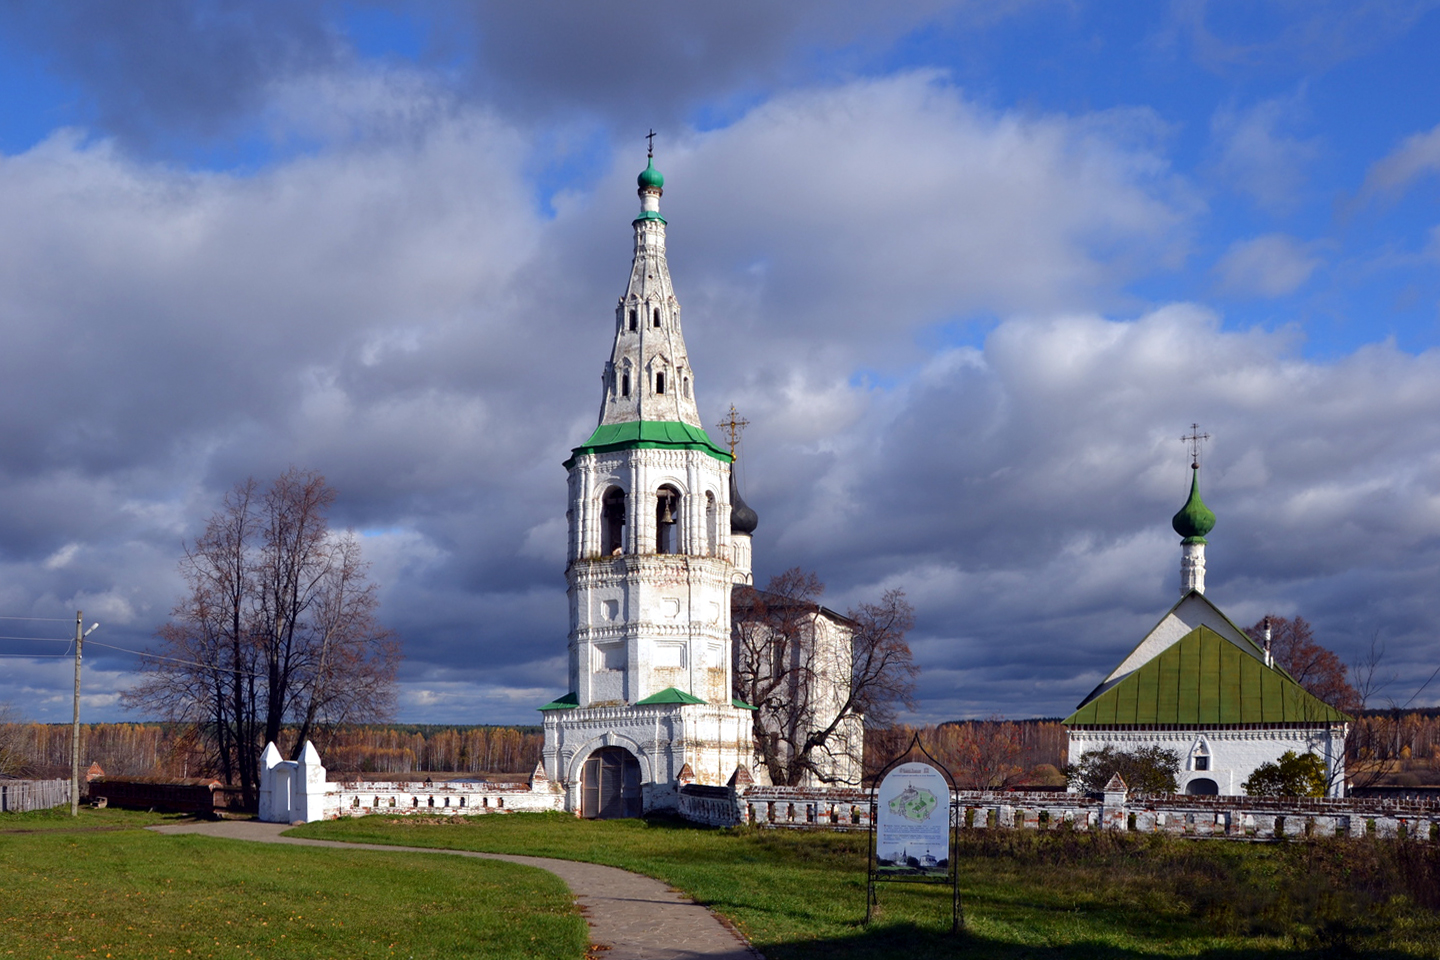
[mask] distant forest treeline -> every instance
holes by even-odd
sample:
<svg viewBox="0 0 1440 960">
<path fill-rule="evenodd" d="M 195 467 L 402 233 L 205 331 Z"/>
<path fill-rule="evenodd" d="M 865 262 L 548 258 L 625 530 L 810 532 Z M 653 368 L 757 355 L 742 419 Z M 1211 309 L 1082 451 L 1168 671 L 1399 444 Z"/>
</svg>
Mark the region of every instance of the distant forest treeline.
<svg viewBox="0 0 1440 960">
<path fill-rule="evenodd" d="M 1059 718 L 1010 721 L 1001 719 L 957 721 L 921 728 L 898 725 L 890 729 L 866 731 L 866 775 L 873 775 L 908 745 L 917 731 L 926 749 L 947 766 L 961 788 L 995 788 L 1026 785 L 1059 785 L 1067 758 L 1067 733 Z M 1347 743 L 1347 768 L 1356 785 L 1380 784 L 1415 785 L 1440 782 L 1440 708 L 1409 711 L 1363 710 L 1352 723 Z"/>
<path fill-rule="evenodd" d="M 544 737 L 540 727 L 413 725 L 348 726 L 324 732 L 314 740 L 329 771 L 336 773 L 389 774 L 447 772 L 474 774 L 529 774 L 539 760 Z M 145 723 L 81 724 L 81 764 L 98 763 L 109 776 L 136 776 L 191 777 L 211 774 L 209 761 L 193 728 L 177 724 Z M 71 724 L 16 723 L 0 725 L 0 752 L 4 752 L 30 776 L 68 776 L 71 760 Z M 288 756 L 296 730 L 286 729 L 278 746 Z"/>
<path fill-rule="evenodd" d="M 540 760 L 544 734 L 540 726 L 477 726 L 394 724 L 344 727 L 318 735 L 315 743 L 331 773 L 394 775 L 416 772 L 505 775 L 529 774 Z M 1057 718 L 1011 721 L 999 719 L 960 721 L 925 727 L 898 726 L 866 732 L 866 771 L 872 774 L 908 745 L 918 731 L 927 749 L 945 764 L 963 787 L 998 787 L 1057 782 L 1066 761 L 1066 730 Z M 1409 711 L 1366 711 L 1353 722 L 1346 749 L 1352 774 L 1363 770 L 1383 774 L 1385 782 L 1428 783 L 1440 779 L 1440 709 Z M 98 763 L 109 776 L 197 776 L 211 774 L 203 746 L 192 727 L 161 723 L 82 724 L 81 764 Z M 0 772 L 40 777 L 69 776 L 71 728 L 70 724 L 0 723 Z M 288 756 L 295 730 L 285 730 L 279 747 Z"/>
</svg>

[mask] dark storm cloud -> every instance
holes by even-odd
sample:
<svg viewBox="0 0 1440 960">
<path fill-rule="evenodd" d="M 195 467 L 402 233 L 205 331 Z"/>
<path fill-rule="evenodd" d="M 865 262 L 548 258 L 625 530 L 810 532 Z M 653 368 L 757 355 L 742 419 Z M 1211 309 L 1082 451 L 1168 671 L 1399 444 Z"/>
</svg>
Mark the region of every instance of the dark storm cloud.
<svg viewBox="0 0 1440 960">
<path fill-rule="evenodd" d="M 605 4 L 557 0 L 528 4 L 477 2 L 336 4 L 322 0 L 214 0 L 177 4 L 154 0 L 60 3 L 7 0 L 7 30 L 17 48 L 35 54 L 53 74 L 76 86 L 82 120 L 148 155 L 171 155 L 193 149 L 195 138 L 212 147 L 241 150 L 246 137 L 314 142 L 315 130 L 274 128 L 268 112 L 276 87 L 303 78 L 359 69 L 365 60 L 394 62 L 411 56 L 459 95 L 496 105 L 524 127 L 563 118 L 632 128 L 639 121 L 674 130 L 697 112 L 715 119 L 738 115 L 780 82 L 833 77 L 909 31 L 927 24 L 985 24 L 1032 5 L 1028 2 L 932 0 L 903 6 L 860 0 L 775 4 L 749 0 L 720 4 L 688 3 L 659 6 L 637 0 Z M 386 31 L 413 28 L 415 50 L 407 36 L 392 51 Z M 556 135 L 558 145 L 580 134 Z"/>
<path fill-rule="evenodd" d="M 8 0 L 5 12 L 18 46 L 40 56 L 54 72 L 79 85 L 92 105 L 98 126 L 133 143 L 172 142 L 194 134 L 211 137 L 230 132 L 235 118 L 259 111 L 272 82 L 334 64 L 342 48 L 323 16 L 327 4 L 306 0 L 198 0 L 179 4 L 160 0 L 138 0 L 53 3 L 42 0 Z"/>
<path fill-rule="evenodd" d="M 802 79 L 814 74 L 820 54 L 853 45 L 870 51 L 960 4 L 934 0 L 900 6 L 856 0 L 823 3 L 810 0 L 779 4 L 750 0 L 727 3 L 684 3 L 659 6 L 638 0 L 603 5 L 548 0 L 528 5 L 487 2 L 454 5 L 455 15 L 473 19 L 472 31 L 478 45 L 476 81 L 516 106 L 544 111 L 582 109 L 613 119 L 647 118 L 651 124 L 672 124 L 701 103 L 728 114 L 781 79 Z M 1014 4 L 972 4 L 977 15 Z"/>
</svg>

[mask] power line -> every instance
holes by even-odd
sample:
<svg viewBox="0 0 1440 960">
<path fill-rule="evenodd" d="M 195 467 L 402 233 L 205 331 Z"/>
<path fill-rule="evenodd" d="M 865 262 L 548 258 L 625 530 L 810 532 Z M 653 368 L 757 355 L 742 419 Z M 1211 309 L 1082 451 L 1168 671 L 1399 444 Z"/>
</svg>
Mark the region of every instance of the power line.
<svg viewBox="0 0 1440 960">
<path fill-rule="evenodd" d="M 124 648 L 97 641 L 91 640 L 89 644 L 143 657 L 150 660 L 156 660 L 176 663 L 189 666 L 199 667 L 208 671 L 217 671 L 229 675 L 237 675 L 259 679 L 264 679 L 269 675 L 233 669 L 219 666 L 213 663 L 206 663 L 180 658 L 168 657 L 148 652 Z"/>
<path fill-rule="evenodd" d="M 89 644 L 149 659 L 175 663 L 210 670 L 220 669 L 225 674 L 263 679 L 268 675 L 244 671 L 239 671 L 227 668 L 217 668 L 216 664 L 164 656 L 148 652 L 121 647 L 90 639 Z M 69 644 L 74 644 L 72 639 L 33 637 L 0 636 L 0 640 L 37 641 L 57 642 Z M 0 656 L 27 659 L 52 658 L 65 658 L 72 655 L 68 652 L 64 654 L 41 655 L 15 654 L 0 654 Z M 1 619 L 23 619 L 21 618 L 0 618 Z"/>
<path fill-rule="evenodd" d="M 70 622 L 68 618 L 52 618 L 30 617 L 20 617 L 0 616 L 0 620 L 25 621 L 61 622 L 68 623 Z"/>
<path fill-rule="evenodd" d="M 71 655 L 69 652 L 61 654 L 50 654 L 46 655 L 40 654 L 26 654 L 0 653 L 0 657 L 8 658 L 27 659 L 48 659 L 52 658 L 59 659 L 69 659 Z"/>
</svg>

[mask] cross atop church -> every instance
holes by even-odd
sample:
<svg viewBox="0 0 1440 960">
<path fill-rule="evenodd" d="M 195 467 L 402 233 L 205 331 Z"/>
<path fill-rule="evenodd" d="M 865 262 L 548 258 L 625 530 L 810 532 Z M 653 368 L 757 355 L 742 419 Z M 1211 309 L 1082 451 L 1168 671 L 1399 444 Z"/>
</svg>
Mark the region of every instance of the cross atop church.
<svg viewBox="0 0 1440 960">
<path fill-rule="evenodd" d="M 1182 437 L 1182 441 L 1189 444 L 1192 462 L 1192 468 L 1198 469 L 1199 452 L 1201 443 L 1211 438 L 1208 433 L 1200 433 L 1198 423 L 1192 423 L 1190 434 Z"/>
<path fill-rule="evenodd" d="M 733 460 L 735 450 L 744 428 L 749 425 L 749 421 L 740 417 L 733 403 L 726 418 L 716 425 L 723 433 L 728 441 L 730 453 Z"/>
<path fill-rule="evenodd" d="M 653 159 L 653 141 L 656 134 L 652 127 L 646 137 L 647 141 L 647 159 Z"/>
</svg>

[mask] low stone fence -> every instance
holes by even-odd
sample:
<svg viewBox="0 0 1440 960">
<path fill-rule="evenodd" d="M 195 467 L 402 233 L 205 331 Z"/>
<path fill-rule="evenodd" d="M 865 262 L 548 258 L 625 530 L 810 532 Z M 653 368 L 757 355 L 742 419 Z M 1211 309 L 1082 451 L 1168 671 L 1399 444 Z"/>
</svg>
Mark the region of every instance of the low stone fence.
<svg viewBox="0 0 1440 960">
<path fill-rule="evenodd" d="M 374 813 L 397 815 L 413 814 L 470 815 L 524 811 L 532 812 L 564 809 L 564 794 L 558 790 L 552 790 L 547 779 L 526 784 L 474 781 L 453 781 L 437 783 L 402 781 L 368 781 L 328 783 L 323 808 L 325 817 L 356 816 Z"/>
<path fill-rule="evenodd" d="M 1215 797 L 1180 795 L 1134 797 L 1121 793 L 1087 795 L 1049 792 L 957 791 L 953 796 L 960 830 L 1013 829 L 1117 830 L 1187 836 L 1261 840 L 1308 837 L 1353 836 L 1404 837 L 1421 841 L 1440 840 L 1440 802 L 1427 800 Z M 763 787 L 728 788 L 681 786 L 679 814 L 692 822 L 716 826 L 754 825 L 775 828 L 856 830 L 870 827 L 870 792 L 856 789 Z"/>
</svg>

